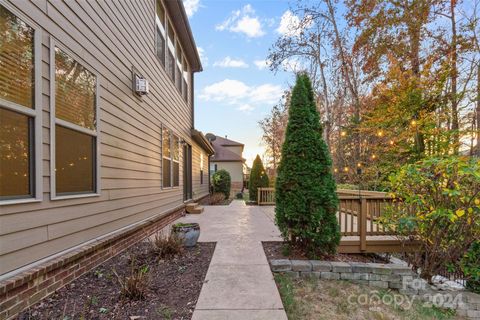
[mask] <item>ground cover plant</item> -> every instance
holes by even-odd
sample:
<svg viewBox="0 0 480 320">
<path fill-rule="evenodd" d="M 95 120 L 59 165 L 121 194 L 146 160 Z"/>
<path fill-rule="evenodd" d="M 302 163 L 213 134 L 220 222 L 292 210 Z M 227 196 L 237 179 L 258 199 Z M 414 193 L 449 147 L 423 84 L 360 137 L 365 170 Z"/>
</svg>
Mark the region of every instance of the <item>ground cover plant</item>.
<svg viewBox="0 0 480 320">
<path fill-rule="evenodd" d="M 171 248 L 173 240 L 169 237 L 160 236 L 151 241 L 145 241 L 137 244 L 62 288 L 52 295 L 26 310 L 20 315 L 18 319 L 27 320 L 61 319 L 65 320 L 84 319 L 82 320 L 97 319 L 103 320 L 112 319 L 190 319 L 196 304 L 215 247 L 215 243 L 198 243 L 194 248 L 184 248 L 173 255 Z"/>
</svg>

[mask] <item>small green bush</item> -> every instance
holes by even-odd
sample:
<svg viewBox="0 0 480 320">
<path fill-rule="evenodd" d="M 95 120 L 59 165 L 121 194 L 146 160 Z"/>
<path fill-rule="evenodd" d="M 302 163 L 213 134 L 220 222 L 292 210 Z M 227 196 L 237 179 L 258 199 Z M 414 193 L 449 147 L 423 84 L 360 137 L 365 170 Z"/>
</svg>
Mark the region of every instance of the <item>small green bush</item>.
<svg viewBox="0 0 480 320">
<path fill-rule="evenodd" d="M 472 244 L 467 252 L 463 258 L 461 264 L 462 270 L 467 279 L 466 288 L 473 292 L 480 293 L 480 240 L 477 240 Z"/>
<path fill-rule="evenodd" d="M 414 164 L 410 164 L 403 167 L 395 174 L 390 177 L 390 186 L 395 203 L 387 208 L 382 219 L 385 225 L 397 234 L 402 242 L 414 238 L 420 242 L 420 248 L 414 252 L 406 253 L 407 260 L 415 270 L 420 270 L 422 277 L 428 281 L 447 267 L 455 269 L 459 268 L 462 258 L 480 233 L 480 160 L 473 158 L 451 156 L 439 158 L 435 157 L 422 160 Z"/>
<path fill-rule="evenodd" d="M 223 169 L 214 173 L 212 177 L 212 181 L 213 193 L 220 193 L 224 194 L 226 200 L 230 197 L 231 181 L 231 177 L 228 171 L 227 171 Z"/>
<path fill-rule="evenodd" d="M 257 201 L 258 192 L 258 188 L 267 187 L 269 186 L 269 179 L 266 173 L 262 162 L 259 155 L 257 155 L 253 163 L 250 175 L 249 184 L 249 188 L 250 200 Z"/>
</svg>

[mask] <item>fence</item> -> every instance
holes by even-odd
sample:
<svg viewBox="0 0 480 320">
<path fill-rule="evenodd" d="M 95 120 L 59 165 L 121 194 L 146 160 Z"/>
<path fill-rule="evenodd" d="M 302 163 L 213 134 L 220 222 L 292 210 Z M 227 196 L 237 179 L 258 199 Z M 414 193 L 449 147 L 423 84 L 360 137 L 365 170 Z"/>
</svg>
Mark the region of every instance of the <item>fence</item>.
<svg viewBox="0 0 480 320">
<path fill-rule="evenodd" d="M 392 199 L 385 193 L 379 192 L 360 190 L 347 190 L 339 189 L 337 192 L 339 200 L 339 209 L 337 213 L 337 217 L 344 247 L 339 251 L 350 252 L 385 252 L 400 251 L 401 241 L 392 237 L 393 233 L 388 231 L 380 221 L 381 216 L 384 212 L 387 205 L 392 203 Z M 275 193 L 274 188 L 259 188 L 257 201 L 259 205 L 275 205 Z"/>
<path fill-rule="evenodd" d="M 275 205 L 275 189 L 273 188 L 258 188 L 257 191 L 257 201 L 258 205 Z"/>
</svg>

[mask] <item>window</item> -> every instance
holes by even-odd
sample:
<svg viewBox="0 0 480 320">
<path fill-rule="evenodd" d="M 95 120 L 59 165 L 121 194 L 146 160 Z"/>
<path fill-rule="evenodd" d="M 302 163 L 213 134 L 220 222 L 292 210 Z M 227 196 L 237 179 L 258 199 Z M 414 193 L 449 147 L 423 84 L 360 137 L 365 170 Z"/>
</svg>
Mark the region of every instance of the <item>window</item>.
<svg viewBox="0 0 480 320">
<path fill-rule="evenodd" d="M 167 13 L 163 5 L 162 0 L 156 0 L 156 12 L 155 25 L 156 31 L 155 48 L 156 54 L 164 68 L 179 92 L 183 96 L 184 101 L 188 102 L 189 82 L 190 73 L 185 56 L 171 23 L 168 19 Z"/>
<path fill-rule="evenodd" d="M 203 184 L 203 178 L 204 174 L 203 167 L 204 169 L 203 153 L 200 153 L 200 184 Z"/>
<path fill-rule="evenodd" d="M 164 188 L 177 187 L 179 186 L 180 155 L 180 140 L 177 136 L 172 134 L 170 130 L 164 127 L 162 130 L 162 170 L 163 182 L 162 184 Z"/>
<path fill-rule="evenodd" d="M 41 200 L 42 195 L 41 188 L 41 183 L 35 183 L 41 179 L 41 172 L 35 168 L 35 159 L 40 153 L 42 147 L 40 134 L 41 128 L 41 109 L 35 106 L 38 100 L 35 82 L 39 59 L 35 54 L 39 49 L 41 36 L 29 25 L 5 7 L 0 4 L 0 32 L 2 36 L 0 42 L 0 200 L 4 203 L 11 203 L 20 199 L 29 201 L 34 200 Z"/>
<path fill-rule="evenodd" d="M 168 31 L 167 48 L 166 67 L 167 73 L 175 83 L 175 44 L 174 40 L 175 38 L 173 28 L 169 22 L 168 25 L 167 33 Z"/>
<path fill-rule="evenodd" d="M 177 52 L 176 59 L 176 76 L 175 78 L 176 82 L 176 86 L 179 92 L 182 93 L 182 82 L 183 84 L 182 78 L 183 80 L 182 73 L 182 57 L 183 55 L 179 44 L 177 41 L 176 52 Z"/>
<path fill-rule="evenodd" d="M 166 43 L 165 39 L 166 39 L 165 16 L 165 11 L 161 2 L 158 0 L 156 4 L 156 53 L 160 60 L 163 66 L 165 66 L 165 49 Z"/>
<path fill-rule="evenodd" d="M 178 188 L 179 184 L 179 175 L 180 163 L 179 165 L 180 157 L 180 152 L 179 139 L 178 137 L 174 135 L 172 140 L 173 146 L 172 145 L 173 155 L 173 186 Z"/>
<path fill-rule="evenodd" d="M 163 158 L 162 165 L 162 172 L 163 184 L 162 184 L 164 188 L 168 188 L 172 186 L 171 181 L 171 135 L 169 130 L 163 127 L 162 132 L 162 160 Z"/>
<path fill-rule="evenodd" d="M 186 60 L 184 56 L 183 61 L 183 74 L 182 81 L 183 79 L 182 91 L 182 95 L 185 101 L 188 102 L 189 86 L 188 87 L 189 75 L 189 68 Z"/>
<path fill-rule="evenodd" d="M 52 181 L 52 197 L 91 194 L 96 194 L 99 188 L 98 184 L 97 133 L 97 76 L 52 42 L 54 66 L 54 87 L 55 92 L 53 101 L 52 114 L 54 126 L 52 133 L 52 160 L 52 164 L 55 175 Z"/>
</svg>

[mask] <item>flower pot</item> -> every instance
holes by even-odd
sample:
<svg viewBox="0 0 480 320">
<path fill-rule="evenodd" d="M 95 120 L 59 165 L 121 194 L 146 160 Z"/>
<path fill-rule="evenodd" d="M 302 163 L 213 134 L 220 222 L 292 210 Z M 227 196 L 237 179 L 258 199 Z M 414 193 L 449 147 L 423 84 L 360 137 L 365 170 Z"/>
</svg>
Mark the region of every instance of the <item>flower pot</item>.
<svg viewBox="0 0 480 320">
<path fill-rule="evenodd" d="M 173 224 L 172 231 L 179 239 L 181 239 L 186 247 L 191 247 L 195 246 L 197 242 L 200 235 L 200 227 L 198 223 L 179 223 L 174 225 Z"/>
</svg>

